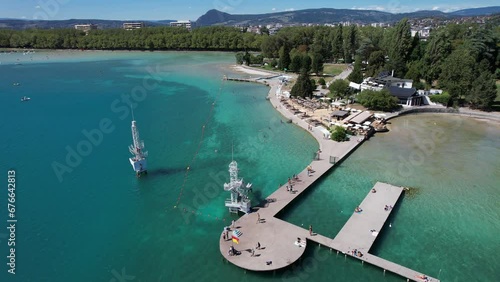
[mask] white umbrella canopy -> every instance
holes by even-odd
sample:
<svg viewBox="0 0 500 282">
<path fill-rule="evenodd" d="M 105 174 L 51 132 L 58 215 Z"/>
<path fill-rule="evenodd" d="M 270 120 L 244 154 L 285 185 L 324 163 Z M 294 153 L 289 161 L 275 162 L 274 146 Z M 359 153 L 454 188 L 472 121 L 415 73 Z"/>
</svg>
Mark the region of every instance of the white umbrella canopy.
<svg viewBox="0 0 500 282">
<path fill-rule="evenodd" d="M 332 102 L 332 105 L 335 106 L 342 106 L 347 105 L 343 102 Z"/>
</svg>

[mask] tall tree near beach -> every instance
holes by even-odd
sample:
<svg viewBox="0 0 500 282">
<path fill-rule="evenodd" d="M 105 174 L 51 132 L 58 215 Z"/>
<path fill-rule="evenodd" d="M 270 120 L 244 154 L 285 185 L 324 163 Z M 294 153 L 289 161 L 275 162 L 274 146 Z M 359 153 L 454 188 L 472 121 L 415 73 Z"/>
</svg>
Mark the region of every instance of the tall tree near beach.
<svg viewBox="0 0 500 282">
<path fill-rule="evenodd" d="M 288 69 L 291 62 L 290 55 L 290 50 L 287 43 L 286 43 L 280 48 L 279 53 L 279 57 L 278 68 L 281 70 Z"/>
<path fill-rule="evenodd" d="M 352 26 L 349 26 L 347 31 L 344 36 L 343 41 L 344 39 L 343 44 L 344 58 L 346 63 L 352 63 L 352 60 L 356 53 L 357 47 L 357 34 L 358 36 L 357 27 L 354 25 L 350 25 Z"/>
<path fill-rule="evenodd" d="M 342 79 L 338 79 L 334 81 L 333 81 L 329 87 L 330 92 L 330 96 L 334 98 L 341 98 L 341 99 L 345 98 L 349 95 L 350 91 L 349 82 L 346 80 Z"/>
<path fill-rule="evenodd" d="M 319 53 L 313 53 L 312 58 L 311 71 L 316 74 L 319 75 L 323 72 L 323 68 L 324 64 L 323 57 L 324 56 Z"/>
<path fill-rule="evenodd" d="M 304 54 L 302 57 L 302 63 L 301 65 L 302 69 L 306 69 L 304 70 L 309 73 L 311 71 L 312 61 L 311 57 L 307 54 Z"/>
<path fill-rule="evenodd" d="M 369 77 L 373 77 L 379 74 L 384 68 L 386 62 L 385 61 L 385 56 L 383 51 L 376 51 L 372 53 L 371 53 L 368 60 L 368 64 L 367 71 L 366 75 Z"/>
<path fill-rule="evenodd" d="M 299 72 L 301 68 L 302 64 L 302 54 L 298 53 L 296 53 L 296 54 L 292 56 L 291 62 L 289 65 L 289 70 L 293 72 Z"/>
<path fill-rule="evenodd" d="M 475 79 L 474 74 L 475 61 L 469 50 L 463 46 L 462 47 L 452 52 L 442 64 L 442 71 L 439 77 L 439 86 L 448 91 L 452 98 L 455 102 L 466 97 L 472 88 Z"/>
<path fill-rule="evenodd" d="M 341 59 L 344 60 L 343 41 L 343 32 L 342 25 L 340 25 L 335 29 L 332 42 L 332 54 L 335 61 L 337 62 Z"/>
<path fill-rule="evenodd" d="M 353 70 L 349 76 L 348 75 L 348 80 L 352 82 L 359 83 L 361 83 L 363 80 L 362 68 L 361 64 L 362 64 L 360 56 L 356 56 L 356 59 L 354 65 Z"/>
<path fill-rule="evenodd" d="M 296 82 L 292 88 L 291 93 L 292 96 L 301 97 L 312 97 L 313 91 L 314 91 L 314 87 L 309 76 L 308 72 L 304 69 L 302 69 L 300 74 Z"/>
<path fill-rule="evenodd" d="M 476 73 L 477 78 L 474 82 L 470 94 L 467 99 L 471 108 L 479 109 L 484 110 L 489 110 L 497 96 L 497 88 L 495 80 L 493 74 L 489 70 L 489 63 L 487 59 L 484 59 L 480 64 Z"/>
<path fill-rule="evenodd" d="M 439 77 L 444 60 L 448 57 L 452 50 L 451 43 L 446 30 L 438 30 L 438 31 L 431 33 L 427 46 L 425 50 L 425 54 L 423 59 L 424 63 L 423 77 L 430 86 Z"/>
<path fill-rule="evenodd" d="M 405 18 L 396 25 L 392 39 L 392 43 L 389 50 L 389 60 L 388 64 L 390 69 L 394 70 L 395 76 L 403 77 L 407 73 L 406 64 L 410 56 L 413 44 L 413 40 L 411 36 L 411 26 L 407 19 Z"/>
</svg>

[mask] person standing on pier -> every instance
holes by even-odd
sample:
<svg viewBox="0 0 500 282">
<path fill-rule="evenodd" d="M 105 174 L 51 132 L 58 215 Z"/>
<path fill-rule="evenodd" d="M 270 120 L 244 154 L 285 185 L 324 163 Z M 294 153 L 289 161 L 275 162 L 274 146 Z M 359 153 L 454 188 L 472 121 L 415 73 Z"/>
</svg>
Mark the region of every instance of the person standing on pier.
<svg viewBox="0 0 500 282">
<path fill-rule="evenodd" d="M 311 237 L 313 233 L 312 229 L 312 225 L 309 225 L 309 233 Z"/>
</svg>

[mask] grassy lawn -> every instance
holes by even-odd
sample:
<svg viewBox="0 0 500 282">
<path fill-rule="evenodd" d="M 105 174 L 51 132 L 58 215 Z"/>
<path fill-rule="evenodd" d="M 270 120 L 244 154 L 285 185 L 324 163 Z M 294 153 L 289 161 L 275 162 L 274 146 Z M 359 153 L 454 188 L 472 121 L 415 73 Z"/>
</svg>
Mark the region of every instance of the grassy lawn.
<svg viewBox="0 0 500 282">
<path fill-rule="evenodd" d="M 324 74 L 333 75 L 337 75 L 341 73 L 346 69 L 347 69 L 347 65 L 341 64 L 324 64 L 324 68 L 323 72 Z"/>
</svg>

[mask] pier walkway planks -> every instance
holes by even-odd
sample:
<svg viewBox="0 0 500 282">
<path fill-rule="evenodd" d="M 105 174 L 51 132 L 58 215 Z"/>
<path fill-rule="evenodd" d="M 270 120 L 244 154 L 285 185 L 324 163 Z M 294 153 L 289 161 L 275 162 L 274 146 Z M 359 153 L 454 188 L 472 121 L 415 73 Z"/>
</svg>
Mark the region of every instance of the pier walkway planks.
<svg viewBox="0 0 500 282">
<path fill-rule="evenodd" d="M 309 176 L 306 169 L 298 174 L 299 180 L 292 182 L 293 192 L 286 191 L 286 183 L 265 199 L 268 203 L 253 213 L 244 215 L 236 221 L 232 230 L 237 229 L 242 233 L 239 244 L 235 244 L 228 238 L 224 240 L 222 233 L 220 239 L 220 251 L 225 259 L 241 268 L 254 271 L 269 271 L 283 268 L 297 261 L 303 255 L 306 246 L 297 246 L 295 243 L 299 237 L 303 242 L 307 237 L 307 244 L 314 242 L 358 259 L 394 273 L 413 281 L 424 281 L 418 277 L 421 273 L 370 254 L 369 251 L 379 234 L 392 210 L 384 211 L 384 205 L 395 206 L 403 191 L 403 188 L 381 183 L 375 184 L 376 194 L 370 191 L 359 206 L 363 211 L 359 213 L 354 213 L 334 239 L 317 234 L 310 235 L 308 230 L 286 222 L 275 217 L 282 210 L 334 166 L 337 162 L 341 161 L 360 145 L 365 140 L 353 138 L 351 141 L 339 143 L 324 139 L 322 132 L 314 127 L 311 133 L 319 143 L 321 151 L 319 159 L 313 160 L 310 165 L 314 171 Z M 271 83 L 270 100 L 273 106 L 287 118 L 304 129 L 308 128 L 309 124 L 285 109 L 274 94 L 277 89 L 277 83 Z M 240 254 L 231 257 L 228 252 L 232 245 Z M 353 256 L 351 251 L 355 249 L 362 252 L 362 257 Z M 440 281 L 429 276 L 427 281 Z M 256 249 L 256 243 L 260 243 L 261 249 Z M 330 162 L 333 158 L 334 163 Z"/>
</svg>

